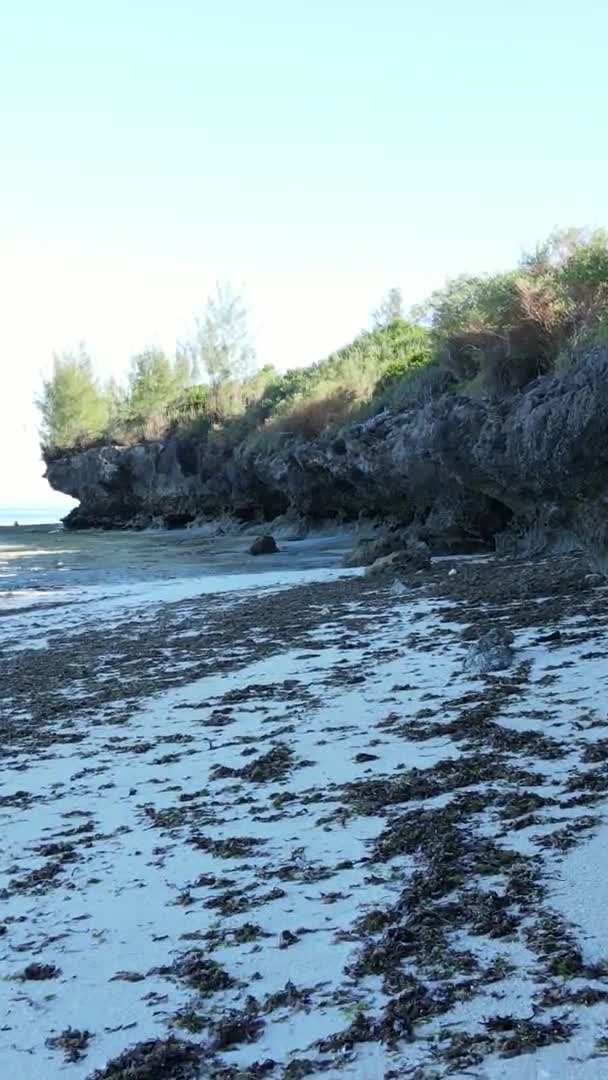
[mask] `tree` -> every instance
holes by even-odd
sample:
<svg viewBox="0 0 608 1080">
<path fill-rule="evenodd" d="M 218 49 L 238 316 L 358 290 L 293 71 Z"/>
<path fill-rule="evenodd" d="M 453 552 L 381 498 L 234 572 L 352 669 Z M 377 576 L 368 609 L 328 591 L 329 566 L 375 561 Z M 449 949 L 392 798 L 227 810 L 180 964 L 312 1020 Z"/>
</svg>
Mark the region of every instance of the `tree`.
<svg viewBox="0 0 608 1080">
<path fill-rule="evenodd" d="M 595 229 L 587 227 L 570 227 L 554 230 L 547 239 L 533 251 L 522 255 L 521 266 L 530 273 L 541 274 L 554 270 L 560 270 L 586 252 L 605 252 L 608 244 L 608 232 L 604 229 Z"/>
<path fill-rule="evenodd" d="M 109 416 L 108 398 L 95 379 L 90 358 L 82 343 L 76 352 L 66 351 L 54 355 L 52 377 L 44 380 L 42 392 L 36 402 L 41 414 L 41 437 L 44 448 L 48 450 L 64 449 L 80 445 L 99 437 L 107 427 Z"/>
<path fill-rule="evenodd" d="M 523 275 L 518 271 L 507 271 L 489 275 L 462 275 L 447 280 L 444 286 L 434 291 L 427 299 L 412 310 L 412 314 L 415 319 L 428 323 L 439 337 L 444 338 L 463 332 L 506 332 L 513 319 L 517 319 L 518 289 Z"/>
<path fill-rule="evenodd" d="M 224 385 L 243 379 L 251 372 L 255 359 L 255 352 L 249 333 L 247 308 L 241 295 L 234 291 L 230 284 L 217 284 L 214 294 L 208 297 L 203 320 L 197 320 L 194 350 L 201 367 L 208 380 L 212 407 L 220 412 L 220 390 Z"/>
<path fill-rule="evenodd" d="M 403 299 L 400 287 L 392 287 L 384 296 L 380 304 L 372 313 L 372 319 L 376 328 L 386 327 L 397 320 L 403 318 Z"/>
<path fill-rule="evenodd" d="M 134 356 L 131 361 L 131 369 L 129 377 L 128 412 L 130 419 L 141 423 L 164 413 L 167 407 L 190 384 L 191 368 L 187 355 L 181 352 L 174 363 L 161 349 L 149 348 Z"/>
<path fill-rule="evenodd" d="M 113 376 L 107 380 L 105 387 L 105 395 L 107 400 L 108 414 L 108 428 L 111 433 L 119 428 L 124 422 L 126 418 L 128 409 L 128 392 L 123 385 Z"/>
</svg>

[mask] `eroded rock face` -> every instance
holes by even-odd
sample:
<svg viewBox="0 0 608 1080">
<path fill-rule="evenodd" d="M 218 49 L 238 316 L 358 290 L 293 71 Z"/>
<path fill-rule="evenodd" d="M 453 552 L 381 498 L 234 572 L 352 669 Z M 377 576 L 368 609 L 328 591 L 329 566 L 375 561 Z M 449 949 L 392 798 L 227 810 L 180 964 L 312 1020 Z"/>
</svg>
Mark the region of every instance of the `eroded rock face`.
<svg viewBox="0 0 608 1080">
<path fill-rule="evenodd" d="M 542 377 L 524 391 L 498 401 L 476 401 L 450 393 L 394 413 L 386 412 L 345 430 L 339 438 L 330 435 L 311 443 L 291 437 L 270 454 L 241 447 L 232 452 L 178 438 L 128 448 L 106 447 L 74 454 L 48 463 L 47 476 L 52 487 L 82 501 L 68 523 L 73 526 L 114 525 L 160 517 L 168 524 L 182 524 L 199 516 L 227 513 L 245 521 L 267 521 L 287 512 L 313 522 L 325 519 L 355 520 L 361 516 L 389 519 L 403 526 L 414 524 L 418 534 L 436 552 L 443 542 L 485 544 L 513 518 L 570 532 L 596 550 L 606 550 L 608 538 L 608 352 L 598 350 L 565 375 Z"/>
</svg>

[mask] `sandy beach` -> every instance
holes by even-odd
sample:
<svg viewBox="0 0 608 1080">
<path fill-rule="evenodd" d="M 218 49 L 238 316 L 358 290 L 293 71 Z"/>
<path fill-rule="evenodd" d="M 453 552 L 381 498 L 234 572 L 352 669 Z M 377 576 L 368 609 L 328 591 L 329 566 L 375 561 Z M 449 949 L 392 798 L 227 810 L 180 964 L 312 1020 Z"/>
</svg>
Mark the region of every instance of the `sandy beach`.
<svg viewBox="0 0 608 1080">
<path fill-rule="evenodd" d="M 608 761 L 606 586 L 589 579 L 585 561 L 571 557 L 535 562 L 436 560 L 430 570 L 402 583 L 313 566 L 288 579 L 273 571 L 214 590 L 193 575 L 173 593 L 147 590 L 4 614 L 0 662 L 1 756 L 0 1063 L 2 1075 L 26 1080 L 297 1077 L 418 1078 L 596 1078 L 608 1070 L 608 972 L 605 856 Z M 513 635 L 513 662 L 504 670 L 477 674 L 466 662 L 479 637 L 497 628 Z"/>
</svg>

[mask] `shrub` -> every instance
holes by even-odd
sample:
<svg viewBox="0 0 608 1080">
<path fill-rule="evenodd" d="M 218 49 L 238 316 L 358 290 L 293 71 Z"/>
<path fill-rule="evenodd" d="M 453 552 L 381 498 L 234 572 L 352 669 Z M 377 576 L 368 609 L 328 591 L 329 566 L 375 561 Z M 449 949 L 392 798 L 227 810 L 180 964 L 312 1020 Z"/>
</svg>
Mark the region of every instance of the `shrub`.
<svg viewBox="0 0 608 1080">
<path fill-rule="evenodd" d="M 293 434 L 308 440 L 316 438 L 326 430 L 340 427 L 346 423 L 353 410 L 353 405 L 356 399 L 354 391 L 345 387 L 326 392 L 321 387 L 312 396 L 299 400 L 282 416 L 276 417 L 267 427 L 268 432 Z"/>
<path fill-rule="evenodd" d="M 444 287 L 434 292 L 415 314 L 430 326 L 436 352 L 442 363 L 465 386 L 471 382 L 486 391 L 499 392 L 521 389 L 535 378 L 565 363 L 582 342 L 592 344 L 607 333 L 608 277 L 608 235 L 603 231 L 568 230 L 554 233 L 534 254 L 525 256 L 516 270 L 485 276 L 464 276 L 448 281 Z"/>
<path fill-rule="evenodd" d="M 91 360 L 82 344 L 76 352 L 65 351 L 54 356 L 52 376 L 43 382 L 42 392 L 36 402 L 41 414 L 41 437 L 44 454 L 48 458 L 55 456 L 63 450 L 87 444 L 100 438 L 107 425 L 109 417 L 109 402 L 94 375 Z"/>
<path fill-rule="evenodd" d="M 204 320 L 198 322 L 195 337 L 171 359 L 157 349 L 148 349 L 133 358 L 127 387 L 99 386 L 85 351 L 56 356 L 53 377 L 44 383 L 39 405 L 42 415 L 42 436 L 47 455 L 65 447 L 90 445 L 99 441 L 127 443 L 182 433 L 228 451 L 244 440 L 250 446 L 271 446 L 292 435 L 310 439 L 387 408 L 397 409 L 419 404 L 451 389 L 472 396 L 518 392 L 543 373 L 567 368 L 583 350 L 608 340 L 608 233 L 573 229 L 557 232 L 512 270 L 488 275 L 464 275 L 450 280 L 413 313 L 414 322 L 400 318 L 401 296 L 392 289 L 375 314 L 376 329 L 362 332 L 353 342 L 313 365 L 279 374 L 269 366 L 249 375 L 252 352 L 247 326 L 247 312 L 240 295 L 223 286 L 208 301 Z M 206 371 L 207 383 L 194 386 L 198 369 Z"/>
</svg>

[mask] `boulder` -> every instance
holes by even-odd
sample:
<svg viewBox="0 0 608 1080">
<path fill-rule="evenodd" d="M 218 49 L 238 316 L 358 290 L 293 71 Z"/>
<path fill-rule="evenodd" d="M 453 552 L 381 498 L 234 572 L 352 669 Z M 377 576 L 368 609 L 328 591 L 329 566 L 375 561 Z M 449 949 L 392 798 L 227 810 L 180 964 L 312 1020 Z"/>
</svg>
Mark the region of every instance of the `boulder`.
<svg viewBox="0 0 608 1080">
<path fill-rule="evenodd" d="M 344 560 L 344 566 L 350 568 L 369 566 L 380 560 L 397 552 L 400 546 L 399 539 L 394 536 L 385 535 L 380 537 L 363 539 L 359 540 L 353 548 L 346 556 Z"/>
<path fill-rule="evenodd" d="M 376 559 L 370 564 L 365 567 L 365 576 L 374 576 L 389 573 L 394 573 L 397 571 L 399 562 L 401 556 L 399 552 L 394 552 Z"/>
<path fill-rule="evenodd" d="M 377 559 L 365 569 L 366 576 L 373 576 L 388 573 L 396 574 L 405 573 L 410 573 L 428 569 L 432 565 L 427 545 L 423 543 L 416 543 L 403 550 L 396 551 Z"/>
<path fill-rule="evenodd" d="M 584 578 L 584 583 L 587 588 L 595 588 L 606 584 L 606 578 L 602 573 L 587 573 Z"/>
<path fill-rule="evenodd" d="M 465 671 L 474 674 L 479 674 L 492 671 L 503 670 L 511 666 L 514 660 L 514 653 L 512 647 L 514 639 L 512 632 L 505 628 L 495 627 L 481 636 L 478 641 L 473 643 L 466 654 L 463 667 Z"/>
<path fill-rule="evenodd" d="M 264 535 L 256 538 L 249 550 L 250 554 L 254 556 L 275 554 L 279 551 L 274 537 L 270 535 Z"/>
<path fill-rule="evenodd" d="M 416 541 L 408 545 L 400 554 L 404 564 L 410 570 L 425 570 L 430 569 L 431 563 L 430 549 L 424 541 Z"/>
</svg>

